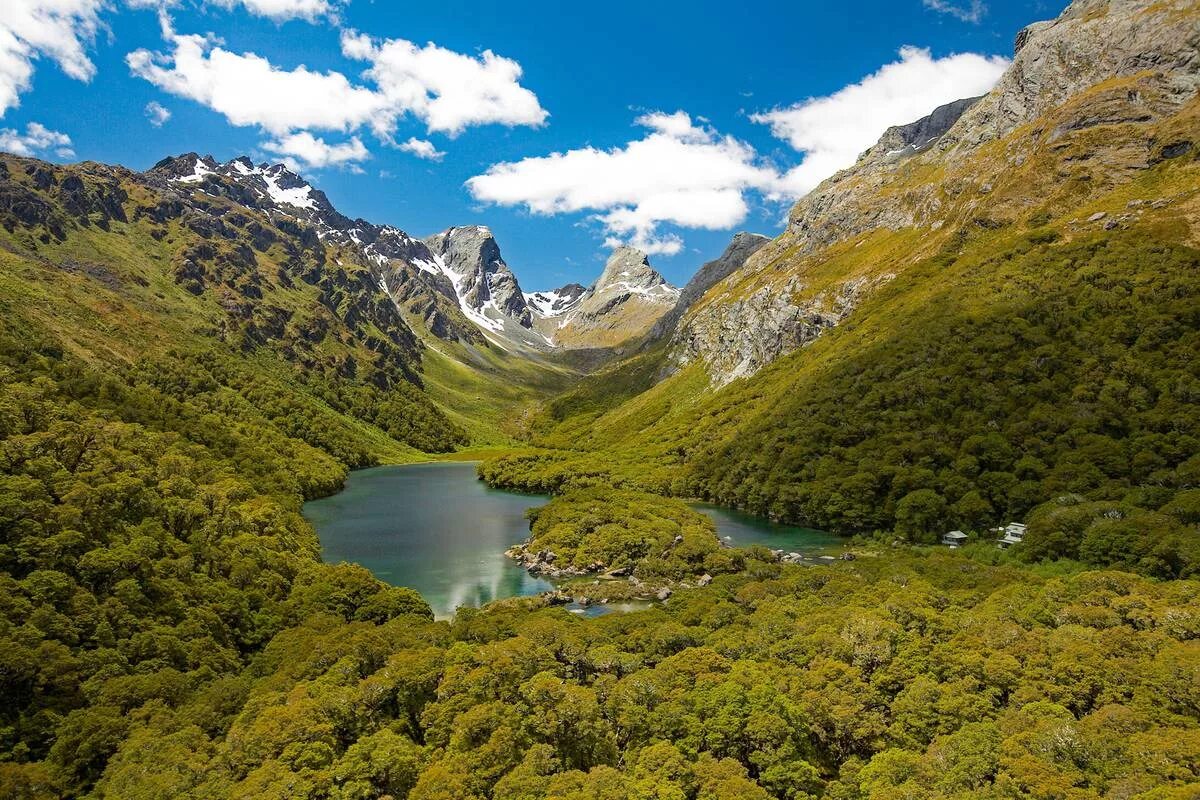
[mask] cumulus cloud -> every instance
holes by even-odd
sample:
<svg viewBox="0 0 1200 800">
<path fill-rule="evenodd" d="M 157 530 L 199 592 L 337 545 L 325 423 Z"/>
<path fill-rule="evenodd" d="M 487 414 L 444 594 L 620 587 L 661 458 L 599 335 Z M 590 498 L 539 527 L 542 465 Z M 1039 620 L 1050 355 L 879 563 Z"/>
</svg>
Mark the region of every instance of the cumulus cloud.
<svg viewBox="0 0 1200 800">
<path fill-rule="evenodd" d="M 144 112 L 147 118 L 154 127 L 160 127 L 166 123 L 171 117 L 171 111 L 156 101 L 151 101 L 145 107 Z"/>
<path fill-rule="evenodd" d="M 364 75 L 378 87 L 377 91 L 393 115 L 410 113 L 423 121 L 430 132 L 443 132 L 453 136 L 474 125 L 541 126 L 548 115 L 535 94 L 521 85 L 522 67 L 516 62 L 485 49 L 478 58 L 452 51 L 430 43 L 420 46 L 403 39 L 379 40 L 347 30 L 342 37 L 343 55 L 371 64 Z"/>
<path fill-rule="evenodd" d="M 830 175 L 855 163 L 857 156 L 873 145 L 887 128 L 917 120 L 941 105 L 955 100 L 984 94 L 993 87 L 1010 62 L 1002 57 L 965 53 L 934 59 L 928 49 L 905 47 L 900 50 L 900 60 L 888 64 L 871 75 L 828 96 L 810 99 L 792 106 L 754 115 L 753 121 L 770 125 L 773 134 L 804 154 L 803 162 L 788 173 L 782 186 L 787 195 L 802 196 Z"/>
<path fill-rule="evenodd" d="M 649 252 L 674 254 L 684 246 L 678 234 L 660 232 L 663 225 L 697 229 L 730 229 L 746 219 L 753 195 L 773 201 L 798 199 L 837 171 L 853 164 L 860 153 L 874 144 L 889 126 L 915 121 L 946 102 L 987 92 L 1009 64 L 1006 59 L 965 53 L 934 60 L 929 51 L 906 46 L 897 61 L 831 95 L 752 116 L 804 155 L 800 164 L 784 171 L 762 158 L 749 144 L 720 133 L 683 111 L 646 113 L 635 121 L 648 130 L 642 138 L 608 150 L 590 147 L 495 165 L 466 183 L 476 200 L 508 206 L 522 206 L 536 215 L 588 212 L 605 228 L 607 245 L 629 243 Z"/>
<path fill-rule="evenodd" d="M 230 123 L 240 126 L 258 126 L 275 135 L 283 135 L 296 129 L 313 129 L 347 131 L 362 126 L 385 109 L 380 97 L 370 89 L 353 85 L 341 73 L 312 71 L 302 65 L 292 70 L 279 69 L 264 58 L 252 53 L 239 54 L 224 49 L 211 39 L 197 35 L 172 35 L 173 52 L 167 55 L 140 49 L 127 54 L 126 61 L 133 74 L 174 95 L 196 101 L 224 115 Z"/>
<path fill-rule="evenodd" d="M 20 95 L 30 87 L 36 59 L 43 56 L 55 61 L 67 75 L 77 80 L 88 81 L 94 76 L 95 66 L 85 52 L 86 46 L 92 42 L 100 26 L 99 13 L 105 6 L 104 0 L 4 0 L 0 20 L 0 116 L 18 104 Z"/>
<path fill-rule="evenodd" d="M 348 141 L 335 144 L 330 144 L 308 132 L 298 132 L 264 143 L 263 148 L 281 158 L 288 167 L 298 172 L 305 168 L 319 169 L 329 167 L 342 167 L 357 169 L 356 164 L 369 158 L 369 152 L 358 137 L 353 137 Z"/>
<path fill-rule="evenodd" d="M 340 145 L 326 145 L 312 131 L 333 131 L 346 134 L 368 129 L 385 142 L 425 159 L 440 159 L 443 155 L 431 142 L 413 137 L 397 145 L 394 132 L 407 114 L 424 122 L 429 131 L 456 135 L 469 126 L 496 123 L 506 125 L 541 125 L 547 116 L 534 93 L 520 85 L 521 69 L 518 63 L 485 50 L 477 59 L 430 44 L 420 47 L 403 40 L 378 41 L 354 32 L 343 32 L 341 44 L 345 56 L 370 63 L 362 83 L 352 81 L 340 72 L 311 70 L 303 65 L 283 70 L 258 54 L 227 51 L 215 37 L 176 34 L 164 15 L 164 36 L 171 48 L 166 54 L 139 48 L 125 57 L 131 73 L 174 95 L 198 102 L 225 116 L 232 125 L 259 127 L 274 138 L 263 146 L 285 153 L 278 145 L 290 142 L 298 151 L 289 155 L 310 166 L 344 165 L 365 159 L 367 151 L 358 137 Z M 300 2 L 286 4 L 276 0 L 257 0 L 255 8 L 300 7 Z"/>
<path fill-rule="evenodd" d="M 447 153 L 438 151 L 432 142 L 413 137 L 398 145 L 398 149 L 414 155 L 419 158 L 429 160 L 440 161 Z"/>
<path fill-rule="evenodd" d="M 674 254 L 683 247 L 678 235 L 659 235 L 658 225 L 667 223 L 687 228 L 726 229 L 738 224 L 749 214 L 745 194 L 750 189 L 770 190 L 779 178 L 774 169 L 760 161 L 752 146 L 696 124 L 686 112 L 669 113 L 655 112 L 638 117 L 636 123 L 648 129 L 646 135 L 621 147 L 604 150 L 590 147 L 492 166 L 483 174 L 467 180 L 468 191 L 478 200 L 509 206 L 523 206 L 533 213 L 547 215 L 591 210 L 608 233 L 609 245 L 627 242 L 650 252 Z"/>
<path fill-rule="evenodd" d="M 75 155 L 70 137 L 62 132 L 51 130 L 36 122 L 32 122 L 27 125 L 24 135 L 13 129 L 0 129 L 0 149 L 21 156 L 33 156 L 42 155 L 52 151 L 58 158 L 71 158 Z"/>
<path fill-rule="evenodd" d="M 229 9 L 239 5 L 243 6 L 248 12 L 280 22 L 292 19 L 301 19 L 312 21 L 335 14 L 341 4 L 327 0 L 209 0 L 210 4 Z"/>
<path fill-rule="evenodd" d="M 978 24 L 987 12 L 987 7 L 983 0 L 972 0 L 968 3 L 958 3 L 947 0 L 923 0 L 924 7 L 940 13 L 948 14 L 964 22 Z"/>
</svg>

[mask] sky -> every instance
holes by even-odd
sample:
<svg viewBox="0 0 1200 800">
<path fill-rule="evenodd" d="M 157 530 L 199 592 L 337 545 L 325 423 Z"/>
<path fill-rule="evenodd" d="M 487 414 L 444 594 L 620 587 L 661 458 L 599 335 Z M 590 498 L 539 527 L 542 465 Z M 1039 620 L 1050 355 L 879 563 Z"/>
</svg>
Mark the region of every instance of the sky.
<svg viewBox="0 0 1200 800">
<path fill-rule="evenodd" d="M 188 152 L 288 164 L 324 191 L 341 212 L 424 236 L 454 225 L 487 224 L 527 292 L 595 280 L 611 247 L 630 243 L 650 252 L 652 265 L 679 286 L 703 263 L 719 255 L 736 230 L 779 234 L 792 204 L 833 172 L 850 165 L 888 126 L 913 121 L 945 102 L 986 92 L 1006 69 L 1016 33 L 1029 22 L 1054 17 L 1065 3 L 1048 0 L 858 0 L 854 3 L 611 0 L 602 5 L 555 2 L 482 3 L 445 0 L 420 4 L 363 0 L 3 0 L 0 4 L 0 149 L 62 162 L 92 160 L 146 170 L 163 157 Z"/>
</svg>

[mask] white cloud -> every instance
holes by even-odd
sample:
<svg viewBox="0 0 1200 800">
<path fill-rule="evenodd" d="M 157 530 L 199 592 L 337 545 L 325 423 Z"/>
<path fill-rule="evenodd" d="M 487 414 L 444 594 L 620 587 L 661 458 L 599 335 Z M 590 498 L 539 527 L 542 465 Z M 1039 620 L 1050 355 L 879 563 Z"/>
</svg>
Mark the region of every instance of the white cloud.
<svg viewBox="0 0 1200 800">
<path fill-rule="evenodd" d="M 171 111 L 156 101 L 151 101 L 145 107 L 144 111 L 147 118 L 154 127 L 160 127 L 166 123 L 171 117 Z"/>
<path fill-rule="evenodd" d="M 966 53 L 934 59 L 928 49 L 905 47 L 900 50 L 900 60 L 886 65 L 871 75 L 828 96 L 810 99 L 792 106 L 754 115 L 753 121 L 770 125 L 773 134 L 804 154 L 803 162 L 788 173 L 781 187 L 785 194 L 799 197 L 836 172 L 854 164 L 858 155 L 873 145 L 888 127 L 912 122 L 928 114 L 936 107 L 955 100 L 984 94 L 993 87 L 1009 64 L 1006 58 Z"/>
<path fill-rule="evenodd" d="M 831 95 L 754 116 L 754 121 L 771 125 L 772 132 L 804 154 L 801 164 L 783 173 L 762 159 L 750 145 L 719 133 L 683 111 L 646 113 L 636 121 L 650 131 L 642 138 L 608 151 L 591 147 L 495 165 L 466 183 L 475 199 L 507 206 L 523 206 L 535 214 L 590 212 L 605 228 L 608 246 L 627 242 L 650 252 L 674 254 L 684 246 L 678 235 L 660 233 L 661 225 L 705 229 L 729 229 L 741 223 L 749 213 L 748 198 L 754 193 L 771 200 L 796 199 L 836 172 L 853 164 L 861 152 L 872 146 L 889 126 L 916 121 L 944 103 L 988 92 L 1008 65 L 1007 59 L 965 53 L 934 60 L 928 50 L 906 47 L 900 51 L 900 60 Z"/>
<path fill-rule="evenodd" d="M 292 19 L 301 19 L 312 21 L 335 14 L 340 3 L 327 0 L 207 0 L 210 4 L 229 9 L 237 5 L 243 6 L 248 12 L 280 22 Z"/>
<path fill-rule="evenodd" d="M 313 131 L 355 132 L 367 128 L 384 141 L 422 158 L 439 159 L 444 155 L 431 142 L 413 137 L 398 145 L 394 138 L 400 119 L 409 114 L 425 122 L 428 129 L 455 135 L 468 126 L 495 123 L 507 125 L 541 125 L 546 116 L 535 95 L 520 85 L 521 67 L 515 62 L 485 50 L 478 59 L 429 44 L 422 48 L 403 40 L 376 41 L 353 32 L 342 33 L 342 50 L 347 57 L 371 63 L 363 76 L 374 85 L 355 83 L 338 71 L 317 72 L 304 66 L 284 70 L 255 54 L 228 51 L 213 36 L 179 35 L 172 31 L 169 18 L 163 15 L 164 36 L 172 50 L 165 54 L 139 48 L 125 56 L 131 72 L 167 92 L 204 104 L 237 126 L 257 126 L 273 136 L 275 145 L 300 132 L 308 133 L 306 152 L 321 160 Z M 348 156 L 358 152 L 347 144 L 335 152 Z M 275 0 L 259 0 L 258 6 L 276 5 Z"/>
<path fill-rule="evenodd" d="M 940 13 L 948 14 L 964 22 L 975 24 L 979 23 L 987 12 L 987 7 L 983 0 L 972 0 L 968 3 L 958 3 L 947 0 L 922 0 L 925 7 Z"/>
<path fill-rule="evenodd" d="M 133 74 L 172 94 L 199 102 L 224 115 L 231 124 L 242 126 L 258 126 L 278 136 L 299 129 L 312 129 L 348 131 L 363 125 L 385 110 L 380 97 L 369 89 L 352 85 L 341 73 L 312 71 L 301 65 L 292 71 L 279 69 L 263 58 L 252 53 L 240 54 L 223 49 L 212 40 L 198 35 L 172 35 L 174 51 L 168 56 L 140 49 L 128 54 L 126 60 Z"/>
<path fill-rule="evenodd" d="M 70 137 L 62 132 L 51 130 L 36 122 L 32 122 L 27 125 L 24 135 L 13 129 L 0 129 L 0 150 L 6 151 L 22 156 L 42 155 L 52 150 L 56 156 L 62 158 L 71 158 L 75 155 Z"/>
<path fill-rule="evenodd" d="M 541 126 L 548 115 L 534 93 L 519 84 L 523 68 L 516 62 L 485 49 L 478 58 L 452 51 L 430 43 L 422 47 L 403 39 L 377 41 L 363 34 L 347 30 L 342 37 L 342 53 L 352 59 L 366 61 L 371 65 L 364 75 L 378 86 L 378 92 L 394 115 L 410 113 L 423 121 L 430 132 L 443 132 L 453 136 L 474 125 L 501 124 L 508 126 Z"/>
<path fill-rule="evenodd" d="M 56 62 L 67 75 L 77 80 L 88 81 L 94 76 L 95 68 L 85 51 L 85 46 L 93 41 L 100 24 L 98 13 L 105 8 L 105 0 L 3 0 L 3 8 L 0 12 L 0 116 L 18 104 L 20 95 L 30 87 L 36 58 L 45 56 Z"/>
<path fill-rule="evenodd" d="M 301 19 L 311 22 L 315 22 L 323 18 L 328 18 L 336 22 L 338 13 L 347 0 L 194 0 L 198 4 L 202 1 L 208 5 L 228 10 L 241 6 L 250 14 L 264 17 L 280 23 L 293 19 Z M 139 9 L 157 9 L 161 14 L 180 6 L 182 0 L 123 0 L 126 6 Z"/>
<path fill-rule="evenodd" d="M 643 138 L 606 151 L 591 147 L 492 166 L 487 172 L 466 181 L 471 194 L 478 200 L 509 206 L 522 205 L 536 215 L 591 211 L 609 233 L 608 244 L 628 242 L 648 251 L 671 254 L 680 251 L 683 242 L 676 235 L 659 236 L 658 225 L 665 223 L 687 228 L 728 229 L 746 218 L 749 208 L 744 195 L 749 189 L 772 190 L 779 178 L 774 169 L 761 163 L 753 148 L 736 139 L 696 125 L 688 114 L 655 112 L 641 116 L 636 122 L 650 130 Z"/>
<path fill-rule="evenodd" d="M 429 160 L 440 161 L 447 153 L 438 151 L 432 142 L 413 137 L 398 145 L 398 149 L 414 155 L 419 158 Z"/>
<path fill-rule="evenodd" d="M 334 166 L 356 169 L 356 163 L 366 160 L 370 155 L 367 149 L 358 137 L 352 137 L 349 141 L 336 144 L 329 144 L 307 132 L 298 132 L 264 143 L 263 147 L 268 151 L 283 158 L 286 165 L 291 169 L 298 172 L 305 168 L 319 169 Z"/>
</svg>

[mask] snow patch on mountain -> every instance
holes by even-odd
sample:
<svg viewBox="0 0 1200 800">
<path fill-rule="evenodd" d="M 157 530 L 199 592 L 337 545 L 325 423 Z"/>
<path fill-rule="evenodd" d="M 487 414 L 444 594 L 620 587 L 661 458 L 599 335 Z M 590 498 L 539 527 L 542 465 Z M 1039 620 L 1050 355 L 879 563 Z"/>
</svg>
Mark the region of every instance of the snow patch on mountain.
<svg viewBox="0 0 1200 800">
<path fill-rule="evenodd" d="M 556 290 L 528 293 L 524 295 L 527 305 L 543 317 L 550 318 L 560 316 L 569 312 L 578 305 L 586 290 L 578 284 L 572 284 Z"/>
</svg>

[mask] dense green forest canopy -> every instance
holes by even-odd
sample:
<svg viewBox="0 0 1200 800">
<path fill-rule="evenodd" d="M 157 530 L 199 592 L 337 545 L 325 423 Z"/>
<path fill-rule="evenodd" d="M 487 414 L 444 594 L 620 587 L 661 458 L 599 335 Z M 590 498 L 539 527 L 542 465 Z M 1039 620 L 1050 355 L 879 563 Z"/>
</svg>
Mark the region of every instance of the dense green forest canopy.
<svg viewBox="0 0 1200 800">
<path fill-rule="evenodd" d="M 27 336 L 4 340 L 1 412 L 4 470 L 0 492 L 3 580 L 0 795 L 27 798 L 348 798 L 604 800 L 927 796 L 1188 797 L 1200 762 L 1200 583 L 1158 582 L 1121 573 L 1033 571 L 947 555 L 896 554 L 823 568 L 790 567 L 747 553 L 721 570 L 709 523 L 677 501 L 600 487 L 565 495 L 537 516 L 534 533 L 584 558 L 609 557 L 605 539 L 587 538 L 627 503 L 641 510 L 632 531 L 649 545 L 642 567 L 718 573 L 711 587 L 679 591 L 665 607 L 585 621 L 533 599 L 462 610 L 453 622 L 433 622 L 427 605 L 410 590 L 386 587 L 360 567 L 321 565 L 313 532 L 297 512 L 303 496 L 333 488 L 361 452 L 352 434 L 321 423 L 324 406 L 286 382 L 271 388 L 290 397 L 287 415 L 245 400 L 228 356 L 215 352 L 172 358 L 152 380 L 140 366 L 102 374 Z M 1057 528 L 1083 531 L 1111 517 L 1083 502 Z M 666 560 L 653 551 L 680 535 L 686 541 Z"/>
</svg>

